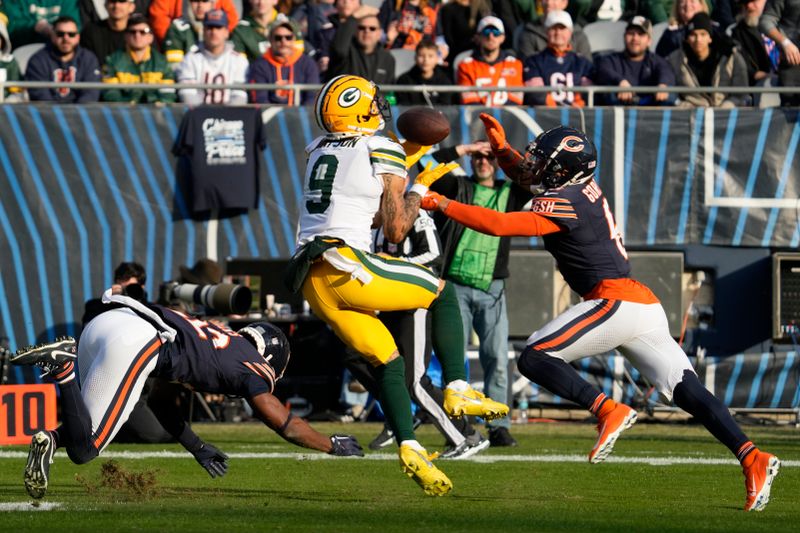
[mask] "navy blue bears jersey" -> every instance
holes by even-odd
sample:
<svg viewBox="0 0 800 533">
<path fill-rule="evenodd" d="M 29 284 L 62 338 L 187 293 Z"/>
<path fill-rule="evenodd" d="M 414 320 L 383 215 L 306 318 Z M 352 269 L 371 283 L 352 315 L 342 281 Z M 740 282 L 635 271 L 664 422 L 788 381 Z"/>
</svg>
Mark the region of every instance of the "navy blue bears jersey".
<svg viewBox="0 0 800 533">
<path fill-rule="evenodd" d="M 556 259 L 560 271 L 571 289 L 581 295 L 586 295 L 603 279 L 629 278 L 630 268 L 626 251 L 605 197 L 595 181 L 590 180 L 584 184 L 548 190 L 534 197 L 532 203 L 532 211 L 548 218 L 560 226 L 564 231 L 543 235 L 545 247 Z"/>
<path fill-rule="evenodd" d="M 249 341 L 232 330 L 159 306 L 154 305 L 150 307 L 178 332 L 175 342 L 165 344 L 156 369 L 152 375 L 173 381 L 188 384 L 200 391 L 246 397 L 252 397 L 265 392 L 272 392 L 275 384 L 275 372 Z"/>
</svg>

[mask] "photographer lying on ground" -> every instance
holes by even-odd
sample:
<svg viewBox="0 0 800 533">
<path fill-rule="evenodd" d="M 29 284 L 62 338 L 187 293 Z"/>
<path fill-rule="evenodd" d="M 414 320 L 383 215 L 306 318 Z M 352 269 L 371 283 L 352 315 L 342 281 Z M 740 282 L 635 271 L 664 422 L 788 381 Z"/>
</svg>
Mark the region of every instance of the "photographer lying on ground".
<svg viewBox="0 0 800 533">
<path fill-rule="evenodd" d="M 84 464 L 97 457 L 109 443 L 130 414 L 148 375 L 190 385 L 197 390 L 245 397 L 260 420 L 289 442 L 339 456 L 364 455 L 355 437 L 335 435 L 328 437 L 317 432 L 300 418 L 295 418 L 271 393 L 287 366 L 290 354 L 288 341 L 281 331 L 268 323 L 254 323 L 236 332 L 157 305 L 145 304 L 121 293 L 121 287 L 115 285 L 103 295 L 103 302 L 112 306 L 94 319 L 84 328 L 77 351 L 75 339 L 68 337 L 49 343 L 22 349 L 10 360 L 13 364 L 40 366 L 60 387 L 63 424 L 53 431 L 40 431 L 33 436 L 24 476 L 26 489 L 33 498 L 43 498 L 48 486 L 49 470 L 56 447 L 65 447 L 70 458 L 75 464 Z M 170 420 L 158 419 L 214 478 L 227 472 L 227 455 L 200 439 L 177 414 Z M 81 368 L 81 387 L 75 380 L 76 362 Z"/>
</svg>

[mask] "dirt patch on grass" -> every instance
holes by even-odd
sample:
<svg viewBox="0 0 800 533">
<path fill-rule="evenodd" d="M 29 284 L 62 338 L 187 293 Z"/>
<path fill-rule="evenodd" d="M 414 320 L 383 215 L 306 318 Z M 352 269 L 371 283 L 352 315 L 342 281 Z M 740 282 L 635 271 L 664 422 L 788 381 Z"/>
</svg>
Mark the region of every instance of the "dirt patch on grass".
<svg viewBox="0 0 800 533">
<path fill-rule="evenodd" d="M 157 470 L 133 471 L 127 470 L 114 460 L 109 460 L 102 464 L 98 480 L 92 480 L 88 479 L 76 473 L 76 481 L 84 487 L 88 493 L 101 497 L 106 497 L 116 500 L 147 500 L 158 496 L 161 491 L 157 479 Z"/>
</svg>

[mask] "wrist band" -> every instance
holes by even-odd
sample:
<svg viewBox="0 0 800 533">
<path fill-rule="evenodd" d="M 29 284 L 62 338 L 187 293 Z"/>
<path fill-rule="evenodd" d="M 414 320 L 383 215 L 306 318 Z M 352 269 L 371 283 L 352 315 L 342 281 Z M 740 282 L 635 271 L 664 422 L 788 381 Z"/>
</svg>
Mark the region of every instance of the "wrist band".
<svg viewBox="0 0 800 533">
<path fill-rule="evenodd" d="M 418 183 L 416 183 L 411 187 L 410 192 L 417 193 L 420 197 L 424 197 L 429 189 L 428 186 Z"/>
<path fill-rule="evenodd" d="M 292 419 L 294 418 L 292 414 L 290 412 L 286 420 L 282 426 L 278 429 L 278 433 L 282 435 Z"/>
</svg>

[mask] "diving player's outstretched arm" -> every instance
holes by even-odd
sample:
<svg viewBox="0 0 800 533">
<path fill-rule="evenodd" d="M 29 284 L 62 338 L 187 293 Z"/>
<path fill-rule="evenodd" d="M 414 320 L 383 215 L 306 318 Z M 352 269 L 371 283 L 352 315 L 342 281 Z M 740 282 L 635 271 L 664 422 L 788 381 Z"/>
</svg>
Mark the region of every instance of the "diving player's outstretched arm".
<svg viewBox="0 0 800 533">
<path fill-rule="evenodd" d="M 276 397 L 269 393 L 262 393 L 247 399 L 256 417 L 286 440 L 296 445 L 339 456 L 364 456 L 362 448 L 354 437 L 343 435 L 334 435 L 329 437 L 318 432 L 302 419 L 293 416 L 289 411 Z"/>
<path fill-rule="evenodd" d="M 450 218 L 474 230 L 487 234 L 497 236 L 539 236 L 563 231 L 559 225 L 547 218 L 531 211 L 505 213 L 478 206 L 464 204 L 447 198 L 435 192 L 428 192 L 421 205 L 423 209 L 440 211 Z"/>
<path fill-rule="evenodd" d="M 515 183 L 527 189 L 531 186 L 539 185 L 533 181 L 531 174 L 525 172 L 524 157 L 507 142 L 505 132 L 501 124 L 492 116 L 482 112 L 479 116 L 483 123 L 492 151 L 497 158 L 498 163 L 509 178 Z"/>
</svg>

